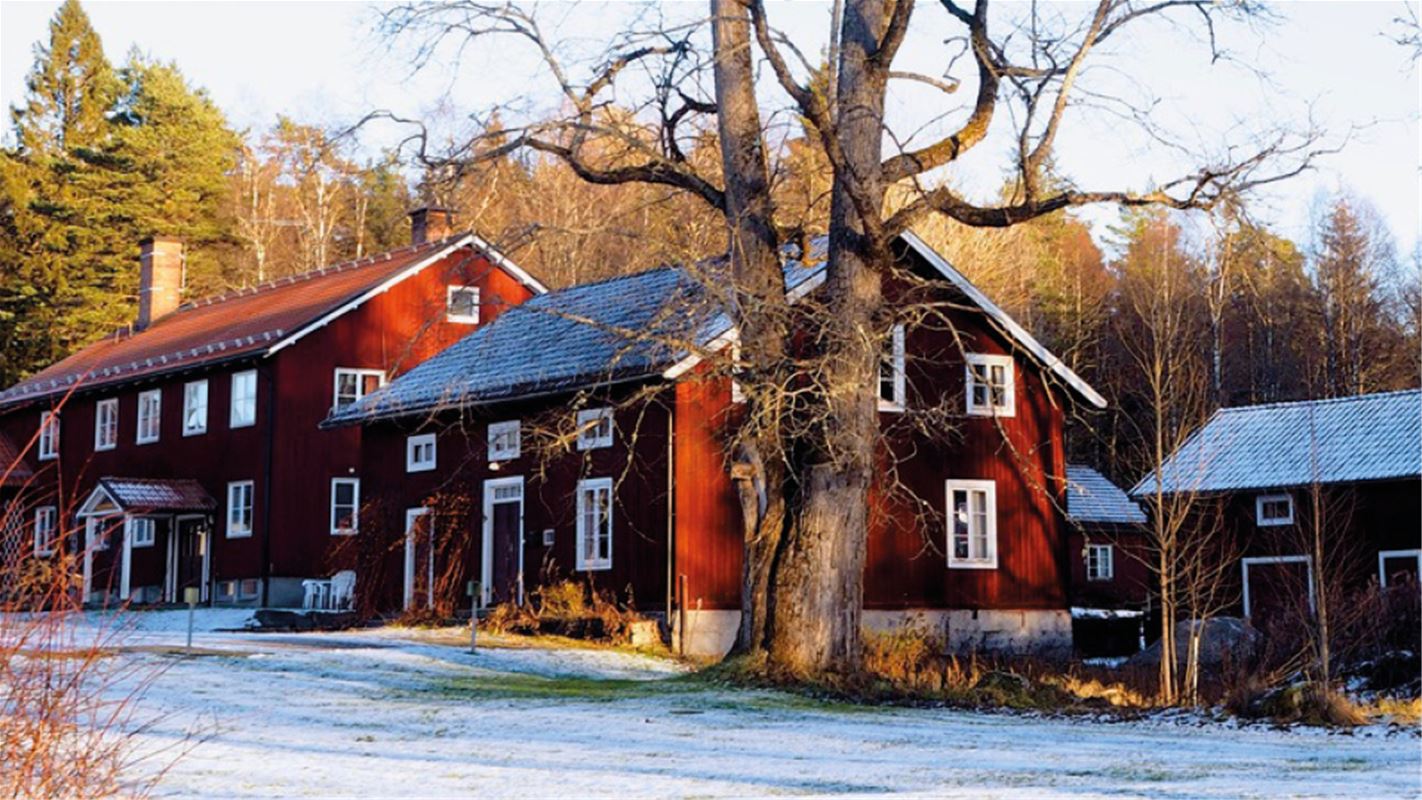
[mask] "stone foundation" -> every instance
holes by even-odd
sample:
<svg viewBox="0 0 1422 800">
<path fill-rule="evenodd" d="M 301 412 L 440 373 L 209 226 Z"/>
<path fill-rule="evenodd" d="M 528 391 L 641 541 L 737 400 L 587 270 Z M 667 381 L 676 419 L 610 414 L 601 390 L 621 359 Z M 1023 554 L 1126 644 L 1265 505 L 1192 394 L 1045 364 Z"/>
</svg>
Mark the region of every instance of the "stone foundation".
<svg viewBox="0 0 1422 800">
<path fill-rule="evenodd" d="M 1027 610 L 906 609 L 902 610 L 866 610 L 862 616 L 865 629 L 880 631 L 898 630 L 908 625 L 922 626 L 925 632 L 939 636 L 948 643 L 950 651 L 1013 654 L 1031 654 L 1053 657 L 1070 655 L 1072 647 L 1071 613 L 1066 609 Z M 724 656 L 734 643 L 740 620 L 739 610 L 701 610 L 686 612 L 685 650 L 680 650 L 681 632 L 673 629 L 673 644 L 677 651 L 697 658 L 719 658 Z"/>
</svg>

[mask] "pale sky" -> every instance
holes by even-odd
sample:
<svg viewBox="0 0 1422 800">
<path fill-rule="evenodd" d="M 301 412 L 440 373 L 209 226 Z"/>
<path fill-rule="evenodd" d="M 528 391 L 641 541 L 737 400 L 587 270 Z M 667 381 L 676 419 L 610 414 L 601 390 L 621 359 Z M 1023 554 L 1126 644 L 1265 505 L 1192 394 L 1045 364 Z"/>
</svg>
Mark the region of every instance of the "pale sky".
<svg viewBox="0 0 1422 800">
<path fill-rule="evenodd" d="M 1264 119 L 1302 122 L 1309 114 L 1337 139 L 1354 130 L 1343 152 L 1322 159 L 1321 168 L 1263 196 L 1257 210 L 1283 233 L 1300 240 L 1307 236 L 1308 207 L 1320 193 L 1345 187 L 1368 199 L 1381 211 L 1404 253 L 1415 247 L 1422 224 L 1419 72 L 1408 63 L 1406 51 L 1386 38 L 1405 7 L 1397 2 L 1289 2 L 1276 7 L 1283 21 L 1263 36 L 1227 31 L 1221 39 L 1245 61 L 1270 71 L 1268 86 L 1238 66 L 1211 65 L 1205 50 L 1161 26 L 1145 27 L 1113 48 L 1121 58 L 1112 63 L 1139 77 L 1162 102 L 1170 127 L 1212 147 Z M 550 86 L 526 51 L 513 45 L 469 51 L 457 70 L 449 64 L 412 76 L 406 55 L 374 34 L 378 5 L 346 2 L 90 2 L 85 4 L 110 59 L 118 64 L 134 46 L 159 59 L 176 61 L 192 83 L 206 87 L 237 128 L 263 129 L 279 114 L 330 125 L 348 123 L 377 108 L 421 117 L 441 108 L 465 112 L 512 101 L 543 108 L 555 101 Z M 1081 111 L 1080 124 L 1064 127 L 1057 160 L 1083 189 L 1133 188 L 1178 174 L 1184 164 L 1179 157 L 1108 120 Z M 35 43 L 47 35 L 47 23 L 59 3 L 0 1 L 0 99 L 7 107 L 21 101 Z M 630 4 L 544 5 L 538 10 L 552 29 L 592 51 L 598 49 L 637 7 Z M 922 0 L 896 67 L 941 75 L 949 62 L 943 40 L 960 32 L 934 3 Z M 895 83 L 888 103 L 891 126 L 902 134 L 918 131 L 923 140 L 952 123 L 939 118 L 969 98 L 945 99 L 934 90 Z M 829 3 L 773 3 L 771 22 L 791 33 L 803 51 L 816 54 L 823 42 Z M 1004 178 L 1000 147 L 983 149 L 953 168 L 953 180 L 981 194 L 992 192 Z M 667 7 L 668 17 L 686 17 L 705 12 L 703 3 Z M 1103 71 L 1093 77 L 1099 87 L 1119 88 L 1121 79 Z M 392 130 L 372 131 L 365 142 L 372 147 L 389 142 Z M 1055 8 L 1076 14 L 1082 7 L 1063 5 Z"/>
</svg>

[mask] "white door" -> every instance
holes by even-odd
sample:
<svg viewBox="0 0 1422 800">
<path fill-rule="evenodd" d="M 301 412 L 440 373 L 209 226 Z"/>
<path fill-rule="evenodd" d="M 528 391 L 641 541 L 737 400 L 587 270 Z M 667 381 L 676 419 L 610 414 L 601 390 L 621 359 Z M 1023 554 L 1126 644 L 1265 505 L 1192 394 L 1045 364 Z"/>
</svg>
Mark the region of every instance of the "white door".
<svg viewBox="0 0 1422 800">
<path fill-rule="evenodd" d="M 422 594 L 426 609 L 433 606 L 433 555 L 434 551 L 432 537 L 426 526 L 424 531 L 420 531 L 419 520 L 429 512 L 428 507 L 407 508 L 405 522 L 404 580 L 403 609 L 408 610 L 415 606 L 417 589 Z M 417 568 L 422 550 L 425 556 L 423 587 L 419 585 L 419 572 Z"/>
</svg>

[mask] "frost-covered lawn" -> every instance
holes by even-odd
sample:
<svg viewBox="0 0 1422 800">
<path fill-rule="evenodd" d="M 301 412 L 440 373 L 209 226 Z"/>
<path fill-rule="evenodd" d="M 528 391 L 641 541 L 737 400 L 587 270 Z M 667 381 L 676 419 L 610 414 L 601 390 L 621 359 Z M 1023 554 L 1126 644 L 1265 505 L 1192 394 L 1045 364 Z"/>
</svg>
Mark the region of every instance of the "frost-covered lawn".
<svg viewBox="0 0 1422 800">
<path fill-rule="evenodd" d="M 469 656 L 452 636 L 391 630 L 336 634 L 200 633 L 194 643 L 207 654 L 184 659 L 165 653 L 167 645 L 182 644 L 182 627 L 162 615 L 142 620 L 122 658 L 144 660 L 163 672 L 144 697 L 141 716 L 155 722 L 138 738 L 144 749 L 170 749 L 192 730 L 199 738 L 162 779 L 159 796 L 230 797 L 355 796 L 480 797 L 741 797 L 818 795 L 972 797 L 1213 797 L 1292 796 L 1417 797 L 1422 759 L 1417 736 L 1374 730 L 1350 736 L 1169 722 L 1105 723 L 951 711 L 844 707 L 771 692 L 716 689 L 686 675 L 676 663 L 617 652 L 499 646 Z M 204 627 L 240 624 L 205 616 Z"/>
</svg>

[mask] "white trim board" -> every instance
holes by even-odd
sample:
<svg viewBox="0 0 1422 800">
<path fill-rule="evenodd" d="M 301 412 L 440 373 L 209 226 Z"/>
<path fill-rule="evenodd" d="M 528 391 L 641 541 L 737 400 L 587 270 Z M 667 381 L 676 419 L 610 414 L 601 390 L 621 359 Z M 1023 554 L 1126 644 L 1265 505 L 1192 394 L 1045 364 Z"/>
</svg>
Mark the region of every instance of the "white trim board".
<svg viewBox="0 0 1422 800">
<path fill-rule="evenodd" d="M 1250 617 L 1252 612 L 1251 603 L 1251 594 L 1249 582 L 1249 570 L 1251 565 L 1272 565 L 1301 563 L 1306 565 L 1307 587 L 1310 613 L 1316 611 L 1314 582 L 1311 557 L 1306 555 L 1291 555 L 1287 556 L 1257 557 L 1241 558 L 1243 590 L 1243 613 L 1246 618 Z"/>
</svg>

